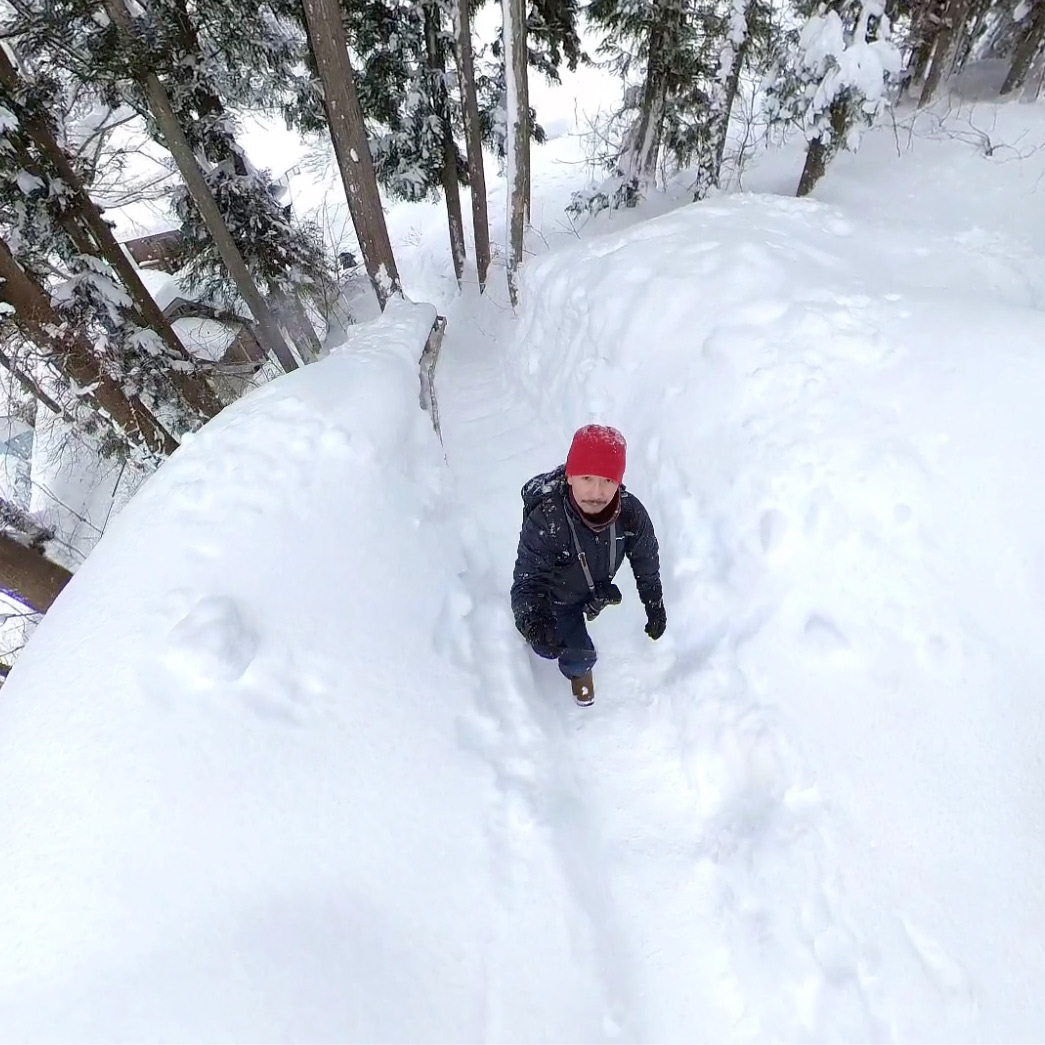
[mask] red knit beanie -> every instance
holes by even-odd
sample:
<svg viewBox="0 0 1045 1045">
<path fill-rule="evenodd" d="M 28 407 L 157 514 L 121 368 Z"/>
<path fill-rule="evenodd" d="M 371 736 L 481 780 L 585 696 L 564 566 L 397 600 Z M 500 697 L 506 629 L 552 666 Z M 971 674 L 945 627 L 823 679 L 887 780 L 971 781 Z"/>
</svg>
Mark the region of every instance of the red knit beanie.
<svg viewBox="0 0 1045 1045">
<path fill-rule="evenodd" d="M 621 433 L 612 427 L 594 424 L 581 427 L 575 434 L 566 461 L 566 476 L 595 476 L 621 483 L 624 474 L 626 461 L 626 442 Z"/>
</svg>

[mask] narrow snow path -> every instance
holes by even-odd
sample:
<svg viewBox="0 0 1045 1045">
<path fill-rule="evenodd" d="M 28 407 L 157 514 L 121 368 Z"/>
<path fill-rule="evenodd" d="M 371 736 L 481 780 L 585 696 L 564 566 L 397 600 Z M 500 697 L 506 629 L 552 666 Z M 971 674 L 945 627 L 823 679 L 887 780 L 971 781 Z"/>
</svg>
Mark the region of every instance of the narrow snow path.
<svg viewBox="0 0 1045 1045">
<path fill-rule="evenodd" d="M 511 380 L 501 341 L 474 323 L 450 325 L 438 378 L 446 456 L 457 491 L 470 590 L 471 656 L 482 685 L 481 711 L 464 717 L 464 741 L 492 763 L 499 801 L 489 814 L 492 850 L 502 884 L 501 915 L 488 940 L 488 1037 L 638 1041 L 806 1039 L 889 1040 L 897 1032 L 884 999 L 873 929 L 862 927 L 847 900 L 829 806 L 786 738 L 783 725 L 749 687 L 737 655 L 761 626 L 757 609 L 705 636 L 671 633 L 654 647 L 640 630 L 644 619 L 627 568 L 621 572 L 626 603 L 591 626 L 600 655 L 595 708 L 579 710 L 553 665 L 535 660 L 514 631 L 507 598 L 521 513 L 519 487 L 527 477 L 562 460 L 574 418 L 547 417 Z M 542 970 L 576 966 L 571 982 L 549 982 Z M 673 569 L 669 553 L 664 564 L 670 615 Z M 940 1004 L 950 1007 L 954 991 L 943 987 Z M 554 1026 L 540 1021 L 545 1012 L 559 1015 Z M 664 545 L 685 546 L 686 536 L 663 541 Z M 942 1011 L 938 1026 L 956 1026 Z M 546 952 L 549 962 L 524 961 Z"/>
<path fill-rule="evenodd" d="M 597 851 L 586 836 L 589 824 L 580 782 L 556 735 L 574 705 L 562 679 L 547 700 L 539 699 L 530 657 L 514 629 L 507 599 L 521 507 L 518 491 L 521 481 L 559 451 L 541 440 L 541 429 L 524 403 L 514 400 L 490 341 L 480 331 L 462 324 L 465 336 L 449 335 L 438 377 L 445 447 L 461 509 L 462 538 L 474 601 L 468 612 L 473 642 L 472 659 L 481 684 L 480 708 L 462 721 L 463 741 L 490 761 L 497 782 L 495 806 L 490 811 L 491 856 L 500 885 L 500 915 L 487 940 L 487 1040 L 610 1040 L 635 1037 L 636 1029 L 628 1024 L 627 983 L 620 975 L 616 956 L 620 950 L 605 897 Z M 575 974 L 563 981 L 562 968 L 576 968 Z"/>
</svg>

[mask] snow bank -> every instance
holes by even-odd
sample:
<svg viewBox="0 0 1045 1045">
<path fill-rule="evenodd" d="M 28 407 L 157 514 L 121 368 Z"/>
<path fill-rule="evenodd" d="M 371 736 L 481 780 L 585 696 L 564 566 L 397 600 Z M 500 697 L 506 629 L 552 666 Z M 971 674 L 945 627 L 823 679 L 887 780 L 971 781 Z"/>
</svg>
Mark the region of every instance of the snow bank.
<svg viewBox="0 0 1045 1045">
<path fill-rule="evenodd" d="M 1045 619 L 1045 495 L 1036 473 L 1045 448 L 1039 389 L 1045 385 L 1045 320 L 1023 262 L 975 252 L 948 238 L 857 219 L 816 202 L 751 196 L 697 206 L 544 257 L 527 268 L 522 323 L 504 358 L 555 426 L 596 419 L 622 428 L 629 441 L 628 483 L 647 503 L 663 540 L 671 661 L 655 699 L 676 740 L 670 748 L 701 812 L 703 848 L 717 831 L 722 890 L 748 897 L 729 936 L 757 933 L 746 958 L 730 947 L 750 1031 L 757 1035 L 930 1038 L 1032 1038 L 1045 1019 L 1034 979 L 1044 969 L 1040 944 L 1027 928 L 1045 913 L 1038 880 L 1045 855 L 1035 802 L 1045 733 L 1043 623 Z M 758 968 L 776 987 L 751 990 Z M 944 1009 L 923 1002 L 938 990 Z"/>
<path fill-rule="evenodd" d="M 4 689 L 0 720 L 0 1032 L 2 1040 L 419 1040 L 474 1036 L 472 993 L 482 974 L 469 942 L 481 936 L 487 869 L 481 837 L 488 772 L 458 746 L 454 693 L 465 699 L 474 685 L 462 668 L 464 597 L 458 536 L 446 523 L 441 454 L 418 398 L 417 359 L 434 316 L 430 308 L 403 305 L 325 360 L 268 385 L 224 412 L 175 454 L 122 513 L 44 621 Z"/>
</svg>

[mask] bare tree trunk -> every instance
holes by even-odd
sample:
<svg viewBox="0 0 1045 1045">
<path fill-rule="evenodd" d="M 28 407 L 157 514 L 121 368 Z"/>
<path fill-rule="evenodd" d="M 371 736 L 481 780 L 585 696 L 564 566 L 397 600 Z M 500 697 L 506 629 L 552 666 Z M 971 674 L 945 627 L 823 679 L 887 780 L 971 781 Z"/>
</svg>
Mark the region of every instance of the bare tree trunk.
<svg viewBox="0 0 1045 1045">
<path fill-rule="evenodd" d="M 829 117 L 831 128 L 831 138 L 825 142 L 822 137 L 817 137 L 809 143 L 805 162 L 796 193 L 799 198 L 809 194 L 825 173 L 830 161 L 838 151 L 848 130 L 849 118 L 848 107 L 844 101 L 836 99 L 829 108 Z"/>
<path fill-rule="evenodd" d="M 507 274 L 510 300 L 514 307 L 518 301 L 518 270 L 521 265 L 527 208 L 526 196 L 530 161 L 529 153 L 530 137 L 529 121 L 527 19 L 526 0 L 502 0 L 503 32 L 508 117 L 507 140 L 508 237 Z"/>
<path fill-rule="evenodd" d="M 90 347 L 78 332 L 71 330 L 53 307 L 46 293 L 19 266 L 5 243 L 0 239 L 0 301 L 5 301 L 15 309 L 14 322 L 30 341 L 51 347 L 55 364 L 78 388 L 92 390 L 82 397 L 93 401 L 98 412 L 109 416 L 131 441 L 151 452 L 171 454 L 178 444 L 137 397 L 127 397 L 118 383 L 104 373 Z"/>
<path fill-rule="evenodd" d="M 93 237 L 94 243 L 85 244 L 81 241 L 78 247 L 82 253 L 96 254 L 104 258 L 120 276 L 137 308 L 143 326 L 150 328 L 160 337 L 174 358 L 195 364 L 193 359 L 142 282 L 135 268 L 117 242 L 110 227 L 89 195 L 83 183 L 44 120 L 29 112 L 21 112 L 19 119 L 55 172 L 70 189 L 76 212 L 83 224 Z M 223 407 L 220 401 L 199 374 L 187 374 L 172 368 L 168 374 L 188 405 L 206 419 L 214 417 Z M 17 71 L 4 50 L 0 47 L 0 84 L 14 92 L 19 86 Z"/>
<path fill-rule="evenodd" d="M 470 18 L 470 0 L 457 0 L 454 11 L 457 45 L 457 61 L 463 110 L 473 222 L 473 233 L 480 294 L 485 290 L 491 255 L 485 176 L 475 78 Z"/>
<path fill-rule="evenodd" d="M 72 577 L 69 571 L 45 558 L 43 554 L 23 545 L 5 534 L 0 533 L 0 590 L 8 594 L 24 605 L 41 614 L 46 612 Z"/>
<path fill-rule="evenodd" d="M 936 34 L 931 65 L 918 101 L 918 108 L 926 106 L 932 101 L 944 75 L 949 73 L 953 65 L 955 51 L 960 40 L 970 0 L 948 0 L 940 28 Z"/>
<path fill-rule="evenodd" d="M 1028 19 L 1028 23 L 1014 53 L 1013 59 L 1007 76 L 1000 91 L 1000 95 L 1006 95 L 1021 87 L 1025 81 L 1028 71 L 1042 47 L 1042 43 L 1045 38 L 1045 4 L 1040 0 L 1035 6 L 1034 16 Z"/>
<path fill-rule="evenodd" d="M 155 72 L 141 71 L 139 83 L 146 95 L 153 117 L 198 209 L 201 213 L 221 258 L 254 318 L 262 344 L 287 372 L 297 368 L 297 364 L 248 269 L 239 251 L 175 114 L 166 90 Z M 132 36 L 135 30 L 124 0 L 105 0 L 106 11 L 123 33 Z"/>
<path fill-rule="evenodd" d="M 822 140 L 818 137 L 809 142 L 802 172 L 796 192 L 796 197 L 803 197 L 809 194 L 826 171 L 828 160 L 827 149 Z"/>
<path fill-rule="evenodd" d="M 354 227 L 369 275 L 382 308 L 392 296 L 401 293 L 401 285 L 385 221 L 361 108 L 358 99 L 337 0 L 303 0 L 309 41 L 323 87 L 324 101 L 331 135 Z"/>
<path fill-rule="evenodd" d="M 427 2 L 424 7 L 424 17 L 428 66 L 432 78 L 431 93 L 442 128 L 443 160 L 441 173 L 447 210 L 451 251 L 458 285 L 462 285 L 466 255 L 457 161 L 457 154 L 450 117 L 449 97 L 445 85 L 445 58 L 439 34 L 440 26 L 440 10 L 434 2 Z"/>
</svg>

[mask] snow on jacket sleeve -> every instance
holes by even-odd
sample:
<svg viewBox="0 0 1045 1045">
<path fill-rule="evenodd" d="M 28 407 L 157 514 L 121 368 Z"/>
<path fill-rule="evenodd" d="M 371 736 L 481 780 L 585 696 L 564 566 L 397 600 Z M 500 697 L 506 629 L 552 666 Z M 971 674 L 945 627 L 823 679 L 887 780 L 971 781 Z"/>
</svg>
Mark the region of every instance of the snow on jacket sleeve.
<svg viewBox="0 0 1045 1045">
<path fill-rule="evenodd" d="M 645 606 L 662 601 L 663 595 L 660 574 L 659 546 L 652 522 L 645 508 L 635 496 L 629 495 L 632 519 L 631 526 L 633 535 L 628 542 L 626 550 L 636 582 L 636 587 L 640 598 Z"/>
<path fill-rule="evenodd" d="M 551 601 L 550 594 L 555 576 L 557 549 L 549 537 L 547 520 L 542 509 L 536 508 L 525 518 L 521 530 L 511 592 L 511 605 L 517 626 L 521 630 L 524 622 L 538 618 L 551 616 Z"/>
</svg>

